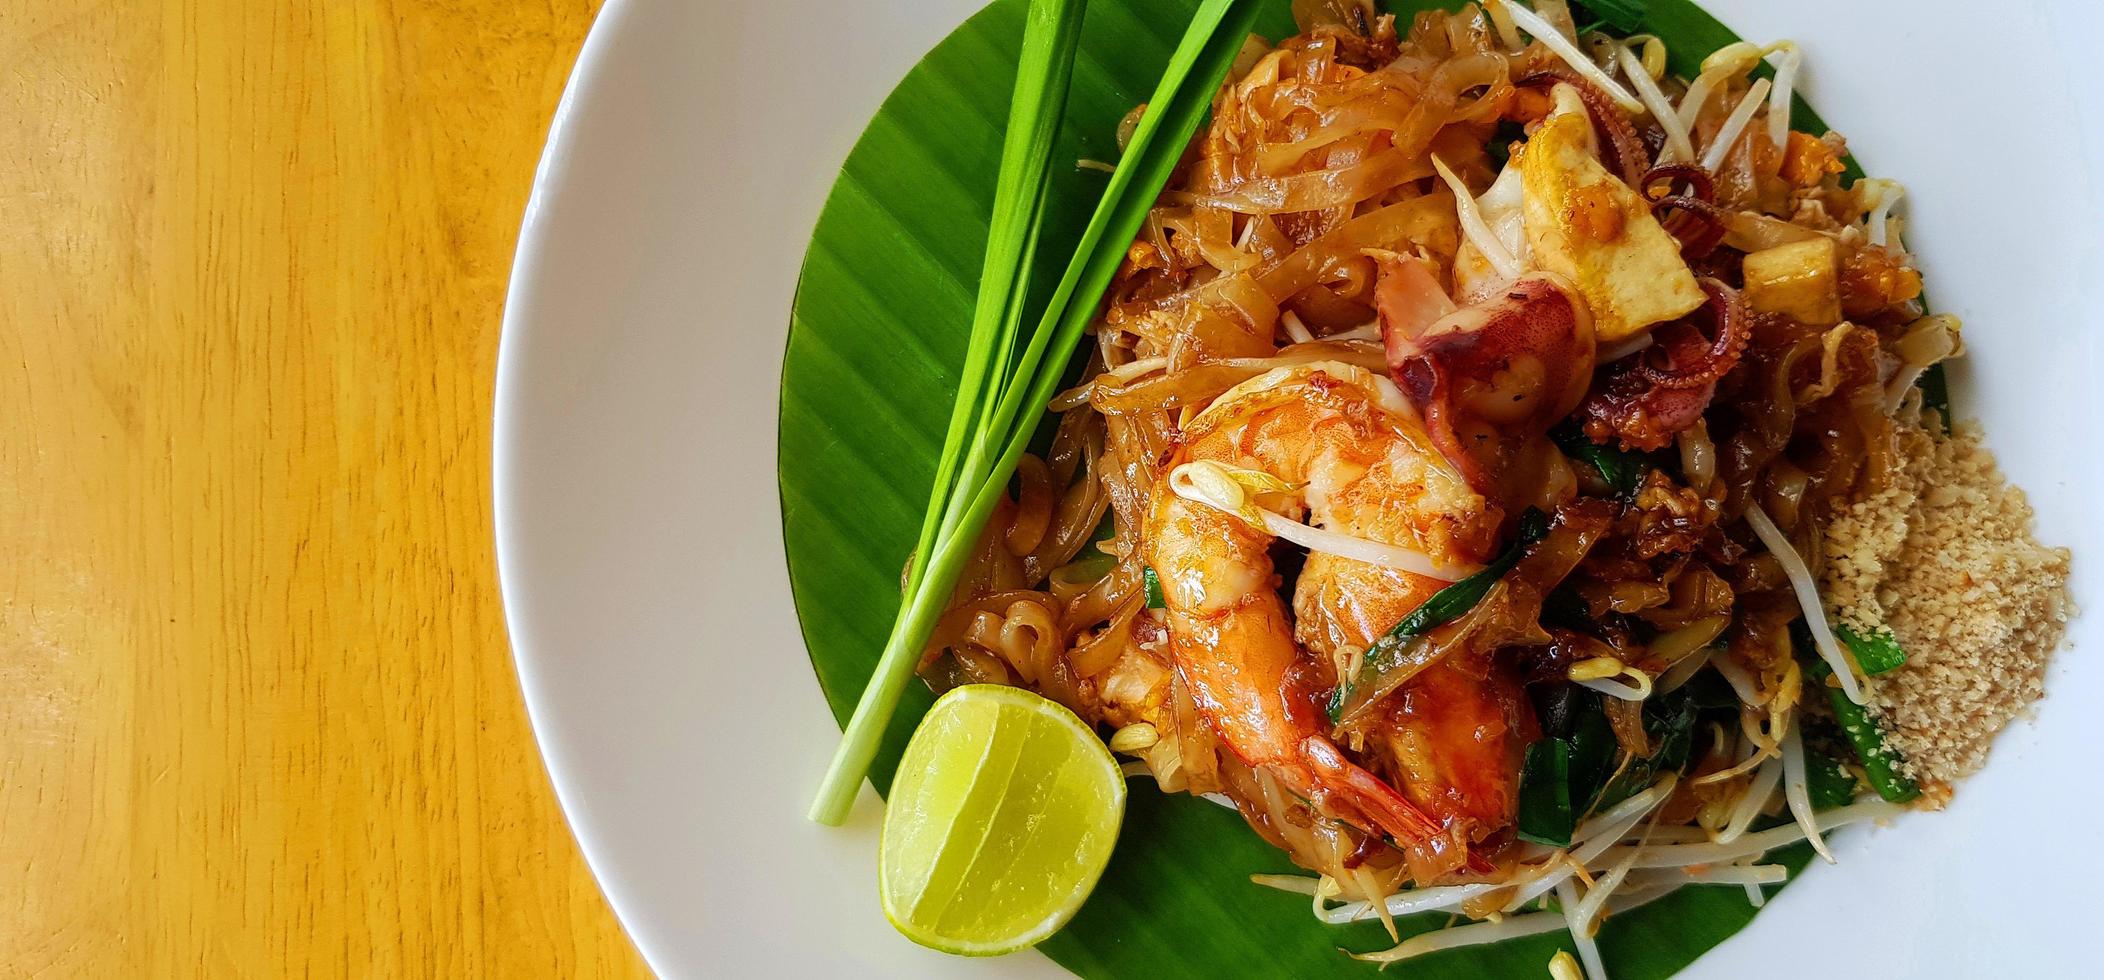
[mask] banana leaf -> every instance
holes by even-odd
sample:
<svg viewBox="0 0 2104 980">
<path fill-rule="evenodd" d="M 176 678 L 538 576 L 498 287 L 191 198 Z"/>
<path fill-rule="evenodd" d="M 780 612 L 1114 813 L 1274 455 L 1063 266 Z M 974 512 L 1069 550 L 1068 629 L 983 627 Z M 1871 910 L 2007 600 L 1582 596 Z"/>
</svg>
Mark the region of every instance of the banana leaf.
<svg viewBox="0 0 2104 980">
<path fill-rule="evenodd" d="M 1021 0 L 997 0 L 949 35 L 908 73 L 871 121 L 842 168 L 811 238 L 791 316 L 780 406 L 780 498 L 792 586 L 811 665 L 837 719 L 844 723 L 875 663 L 899 603 L 900 574 L 914 543 L 962 360 L 1025 5 Z M 1329 927 L 1310 916 L 1307 899 L 1252 884 L 1250 874 L 1296 871 L 1229 811 L 1188 796 L 1164 796 L 1142 779 L 1133 788 L 1118 854 L 1078 917 L 1039 948 L 1083 977 L 1373 976 L 1377 971 L 1338 952 L 1384 949 L 1392 943 L 1376 923 Z M 1114 126 L 1152 87 L 1197 0 L 1092 0 L 1058 147 L 1033 296 L 1048 293 L 1106 177 L 1073 161 L 1115 159 Z M 1607 962 L 1620 978 L 1668 977 L 1749 922 L 1754 913 L 1740 887 L 1692 887 L 1609 921 L 1598 938 Z M 1406 969 L 1423 979 L 1540 976 L 1567 934 L 1551 934 L 1413 959 Z M 1650 0 L 1642 29 L 1668 41 L 1673 71 L 1692 77 L 1702 56 L 1737 37 L 1687 0 Z M 887 790 L 908 735 L 933 698 L 915 683 L 895 716 L 871 774 L 877 789 Z M 1272 0 L 1258 32 L 1273 39 L 1293 33 L 1287 0 Z M 1406 934 L 1440 927 L 1447 917 L 1434 914 L 1400 922 Z M 1774 856 L 1796 871 L 1810 854 L 1802 845 Z M 1800 101 L 1795 124 L 1816 133 L 1825 128 Z M 1388 6 L 1402 21 L 1429 2 L 1403 0 Z"/>
</svg>

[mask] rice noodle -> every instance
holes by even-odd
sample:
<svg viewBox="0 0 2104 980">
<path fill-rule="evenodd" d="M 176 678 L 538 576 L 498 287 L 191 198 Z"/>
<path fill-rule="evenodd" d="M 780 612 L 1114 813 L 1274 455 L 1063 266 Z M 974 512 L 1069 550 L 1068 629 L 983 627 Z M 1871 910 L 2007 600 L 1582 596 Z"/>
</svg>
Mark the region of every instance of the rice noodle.
<svg viewBox="0 0 2104 980">
<path fill-rule="evenodd" d="M 1092 387 L 1088 402 L 1098 411 L 1111 416 L 1205 404 L 1241 383 L 1279 369 L 1332 360 L 1368 370 L 1385 368 L 1385 356 L 1377 349 L 1334 338 L 1329 338 L 1282 349 L 1275 356 L 1263 358 L 1224 358 L 1122 385 Z M 1410 412 L 1409 402 L 1397 398 L 1399 411 Z"/>
<path fill-rule="evenodd" d="M 1677 438 L 1683 473 L 1690 487 L 1699 490 L 1707 488 L 1716 474 L 1716 448 L 1709 436 L 1706 420 L 1698 420 L 1695 425 L 1681 432 Z"/>
<path fill-rule="evenodd" d="M 1389 247 L 1400 241 L 1453 242 L 1456 210 L 1439 194 L 1429 194 L 1371 210 L 1326 231 L 1258 276 L 1258 281 L 1268 295 L 1284 300 L 1332 275 L 1347 262 L 1364 262 L 1363 249 L 1371 247 Z M 1151 304 L 1163 309 L 1192 296 L 1187 292 L 1175 294 Z"/>
<path fill-rule="evenodd" d="M 1048 404 L 1047 411 L 1057 413 L 1066 412 L 1088 403 L 1093 392 L 1100 386 L 1124 384 L 1167 367 L 1168 359 L 1164 357 L 1149 357 L 1135 360 L 1101 372 L 1078 385 L 1054 396 Z"/>
<path fill-rule="evenodd" d="M 1242 214 L 1275 214 L 1317 210 L 1355 204 L 1373 197 L 1395 185 L 1431 175 L 1424 167 L 1419 148 L 1398 146 L 1345 166 L 1284 177 L 1259 177 L 1246 181 L 1232 193 L 1192 197 L 1192 202 Z"/>
<path fill-rule="evenodd" d="M 1765 546 L 1785 570 L 1821 657 L 1832 670 L 1848 700 L 1860 705 L 1864 703 L 1864 696 L 1849 659 L 1843 652 L 1829 625 L 1813 576 L 1796 549 L 1756 502 L 1749 501 L 1744 517 Z"/>
</svg>

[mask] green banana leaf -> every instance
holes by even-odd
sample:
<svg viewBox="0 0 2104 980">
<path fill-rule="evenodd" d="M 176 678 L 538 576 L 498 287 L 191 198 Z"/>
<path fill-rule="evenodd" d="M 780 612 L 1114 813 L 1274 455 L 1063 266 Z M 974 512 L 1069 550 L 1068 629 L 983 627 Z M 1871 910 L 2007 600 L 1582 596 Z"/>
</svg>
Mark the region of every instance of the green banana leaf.
<svg viewBox="0 0 2104 980">
<path fill-rule="evenodd" d="M 792 587 L 812 666 L 837 719 L 844 723 L 873 667 L 898 607 L 901 571 L 915 540 L 962 360 L 1025 6 L 1023 0 L 997 0 L 952 33 L 913 68 L 884 103 L 846 160 L 813 234 L 793 309 L 780 404 L 780 494 Z M 1306 898 L 1251 884 L 1250 874 L 1296 870 L 1228 810 L 1189 796 L 1164 796 L 1137 780 L 1114 861 L 1078 917 L 1040 949 L 1084 977 L 1270 977 L 1373 976 L 1377 971 L 1338 952 L 1379 950 L 1392 944 L 1377 924 L 1329 927 L 1312 918 Z M 1115 160 L 1115 123 L 1152 88 L 1197 0 L 1092 0 L 1055 161 Z M 1668 977 L 1749 922 L 1754 914 L 1741 887 L 1691 887 L 1607 922 L 1599 938 L 1607 962 L 1619 977 Z M 1538 977 L 1569 937 L 1561 932 L 1422 957 L 1406 967 L 1414 978 Z M 1096 200 L 1106 174 L 1056 165 L 1034 295 L 1048 292 Z M 1691 78 L 1703 56 L 1737 37 L 1688 0 L 1650 0 L 1644 29 L 1668 41 L 1673 71 Z M 933 697 L 915 682 L 890 727 L 871 775 L 880 792 L 888 787 L 906 740 Z M 1274 40 L 1294 32 L 1286 0 L 1273 0 L 1258 29 Z M 1434 914 L 1402 922 L 1406 934 L 1440 927 L 1448 917 Z M 1775 856 L 1796 871 L 1810 855 L 1803 845 Z M 1403 19 L 1432 2 L 1403 0 L 1387 5 Z M 1824 126 L 1799 102 L 1796 125 L 1815 133 Z"/>
</svg>

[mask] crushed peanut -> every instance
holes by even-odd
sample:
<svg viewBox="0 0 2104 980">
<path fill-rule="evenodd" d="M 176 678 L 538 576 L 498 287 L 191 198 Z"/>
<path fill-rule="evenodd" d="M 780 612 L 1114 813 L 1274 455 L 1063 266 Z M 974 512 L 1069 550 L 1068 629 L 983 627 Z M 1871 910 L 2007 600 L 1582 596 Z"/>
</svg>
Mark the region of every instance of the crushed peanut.
<svg viewBox="0 0 2104 980">
<path fill-rule="evenodd" d="M 1902 757 L 1901 771 L 1923 784 L 1932 800 L 1948 799 L 1951 784 L 1982 766 L 1994 735 L 2041 697 L 2048 657 L 2060 646 L 2071 610 L 2067 586 L 2070 551 L 2042 546 L 2031 536 L 2032 511 L 2022 491 L 2005 482 L 1976 424 L 1960 424 L 1950 435 L 1939 435 L 1917 420 L 1897 425 L 1898 460 L 1890 485 L 1845 509 L 1825 530 L 1823 586 L 1838 622 L 1865 634 L 1889 629 L 1907 655 L 1906 665 L 1868 680 L 1869 705 L 1890 746 Z M 1931 413 L 1927 425 L 1941 427 Z"/>
</svg>

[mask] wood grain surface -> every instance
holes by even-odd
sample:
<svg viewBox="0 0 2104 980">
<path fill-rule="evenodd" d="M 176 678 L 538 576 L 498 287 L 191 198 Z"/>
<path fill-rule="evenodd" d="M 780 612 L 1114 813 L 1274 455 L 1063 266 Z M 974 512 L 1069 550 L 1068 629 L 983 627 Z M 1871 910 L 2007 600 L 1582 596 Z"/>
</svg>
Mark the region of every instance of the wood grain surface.
<svg viewBox="0 0 2104 980">
<path fill-rule="evenodd" d="M 171 0 L 157 2 L 0 1 L 0 678 L 0 977 L 633 976 L 644 969 L 594 885 L 562 820 L 528 730 L 506 643 L 494 569 L 489 494 L 490 401 L 501 305 L 517 228 L 549 117 L 598 2 L 586 0 Z"/>
</svg>

